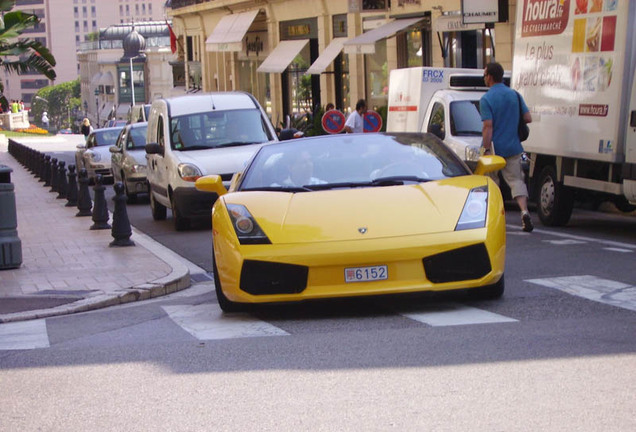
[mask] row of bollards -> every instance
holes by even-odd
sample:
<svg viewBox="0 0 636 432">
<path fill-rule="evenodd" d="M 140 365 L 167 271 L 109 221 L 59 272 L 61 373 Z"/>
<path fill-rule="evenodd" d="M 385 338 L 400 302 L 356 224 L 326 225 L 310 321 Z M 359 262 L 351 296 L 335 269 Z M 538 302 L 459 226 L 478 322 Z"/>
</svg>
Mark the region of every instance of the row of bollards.
<svg viewBox="0 0 636 432">
<path fill-rule="evenodd" d="M 114 184 L 115 197 L 113 197 L 114 206 L 112 227 L 109 223 L 109 216 L 102 176 L 98 174 L 95 179 L 93 190 L 94 199 L 92 201 L 89 186 L 89 180 L 86 169 L 82 168 L 77 173 L 75 165 L 71 164 L 66 169 L 65 162 L 9 139 L 9 153 L 29 171 L 34 174 L 45 187 L 50 187 L 49 192 L 57 193 L 56 199 L 67 199 L 65 207 L 78 207 L 77 217 L 91 216 L 93 223 L 89 230 L 111 229 L 111 234 L 114 239 L 109 246 L 135 246 L 134 242 L 130 238 L 132 234 L 132 230 L 127 213 L 126 204 L 127 198 L 125 194 L 123 185 L 120 181 Z"/>
</svg>

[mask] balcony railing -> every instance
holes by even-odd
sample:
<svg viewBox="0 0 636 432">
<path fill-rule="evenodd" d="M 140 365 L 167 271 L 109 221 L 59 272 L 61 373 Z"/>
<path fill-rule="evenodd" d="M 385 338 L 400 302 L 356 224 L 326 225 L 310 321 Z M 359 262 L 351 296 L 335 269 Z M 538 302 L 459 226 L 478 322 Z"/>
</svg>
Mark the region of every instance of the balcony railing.
<svg viewBox="0 0 636 432">
<path fill-rule="evenodd" d="M 215 0 L 171 0 L 171 8 L 174 9 L 181 8 L 198 4 L 209 2 Z"/>
</svg>

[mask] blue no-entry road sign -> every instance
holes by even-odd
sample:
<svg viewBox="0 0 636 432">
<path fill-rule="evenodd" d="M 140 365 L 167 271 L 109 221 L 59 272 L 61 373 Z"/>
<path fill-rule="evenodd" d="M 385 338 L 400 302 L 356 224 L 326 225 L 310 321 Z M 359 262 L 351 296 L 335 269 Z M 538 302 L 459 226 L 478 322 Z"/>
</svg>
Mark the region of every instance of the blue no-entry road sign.
<svg viewBox="0 0 636 432">
<path fill-rule="evenodd" d="M 332 109 L 324 113 L 321 121 L 323 129 L 326 133 L 335 134 L 340 133 L 344 129 L 345 121 L 345 117 L 343 113 L 336 109 Z"/>
</svg>

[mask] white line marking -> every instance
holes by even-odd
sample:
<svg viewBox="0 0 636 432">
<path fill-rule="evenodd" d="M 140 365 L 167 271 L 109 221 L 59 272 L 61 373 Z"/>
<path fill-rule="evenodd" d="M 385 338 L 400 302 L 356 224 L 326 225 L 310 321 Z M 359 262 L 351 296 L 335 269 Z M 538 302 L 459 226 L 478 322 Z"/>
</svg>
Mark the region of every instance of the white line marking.
<svg viewBox="0 0 636 432">
<path fill-rule="evenodd" d="M 597 243 L 620 248 L 626 248 L 632 250 L 636 250 L 636 244 L 625 243 L 601 239 L 581 236 L 574 235 L 552 231 L 535 228 L 532 233 L 526 233 L 530 235 L 533 234 L 542 234 L 571 239 Z M 513 232 L 517 232 L 521 229 L 518 225 L 507 224 L 506 226 L 507 230 L 513 229 L 506 234 L 512 234 Z"/>
<path fill-rule="evenodd" d="M 605 250 L 617 252 L 624 253 L 631 253 L 634 251 L 627 249 L 622 248 L 607 247 L 603 249 Z"/>
<path fill-rule="evenodd" d="M 585 244 L 588 242 L 577 240 L 570 239 L 566 239 L 564 240 L 543 240 L 543 242 L 549 243 L 555 245 L 570 245 L 581 244 Z"/>
<path fill-rule="evenodd" d="M 526 281 L 547 287 L 557 289 L 566 293 L 602 303 L 619 307 L 630 310 L 636 311 L 636 286 L 630 285 L 620 282 L 604 279 L 589 275 L 582 275 L 580 276 L 575 276 L 539 279 L 531 279 Z"/>
<path fill-rule="evenodd" d="M 263 321 L 256 319 L 247 314 L 223 314 L 217 305 L 211 304 L 195 305 L 162 306 L 171 319 L 194 337 L 200 340 L 215 340 L 248 337 L 281 336 L 290 334 L 281 329 Z"/>
<path fill-rule="evenodd" d="M 434 326 L 448 326 L 495 323 L 510 322 L 516 322 L 518 320 L 483 310 L 463 305 L 446 304 L 440 306 L 440 310 L 434 311 L 414 313 L 402 313 L 401 315 L 420 322 Z"/>
<path fill-rule="evenodd" d="M 29 321 L 15 322 L 0 324 L 0 350 L 22 350 L 42 348 L 46 348 L 50 347 L 45 318 Z"/>
</svg>

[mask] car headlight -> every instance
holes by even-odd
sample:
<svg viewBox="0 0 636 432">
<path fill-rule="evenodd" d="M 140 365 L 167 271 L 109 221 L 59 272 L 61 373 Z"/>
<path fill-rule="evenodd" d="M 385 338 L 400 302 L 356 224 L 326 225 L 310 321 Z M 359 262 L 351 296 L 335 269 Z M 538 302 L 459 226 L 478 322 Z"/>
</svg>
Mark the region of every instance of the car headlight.
<svg viewBox="0 0 636 432">
<path fill-rule="evenodd" d="M 198 178 L 202 176 L 202 174 L 198 167 L 192 164 L 187 163 L 183 163 L 178 165 L 178 172 L 180 176 L 183 180 L 191 182 L 195 182 Z"/>
<path fill-rule="evenodd" d="M 465 149 L 465 160 L 468 161 L 476 161 L 479 159 L 480 155 L 480 148 L 476 146 L 467 146 Z"/>
<path fill-rule="evenodd" d="M 463 209 L 455 229 L 456 231 L 470 229 L 483 228 L 485 225 L 487 213 L 488 191 L 488 186 L 481 186 L 472 189 L 469 193 Z"/>
<path fill-rule="evenodd" d="M 95 153 L 91 151 L 87 151 L 86 153 L 87 157 L 91 159 L 94 162 L 98 162 L 101 160 L 101 156 L 99 153 Z"/>
<path fill-rule="evenodd" d="M 256 221 L 244 205 L 228 204 L 227 207 L 230 218 L 236 234 L 240 243 L 243 244 L 269 244 L 271 243 Z"/>
<path fill-rule="evenodd" d="M 136 173 L 145 173 L 146 171 L 146 167 L 145 165 L 141 165 L 135 164 L 131 166 L 131 172 Z"/>
</svg>

